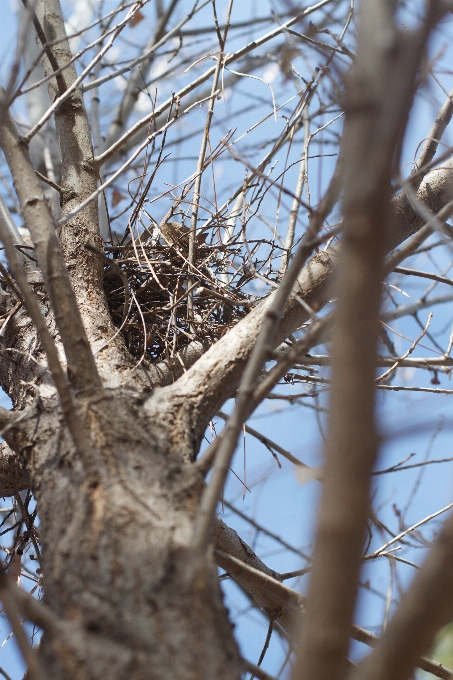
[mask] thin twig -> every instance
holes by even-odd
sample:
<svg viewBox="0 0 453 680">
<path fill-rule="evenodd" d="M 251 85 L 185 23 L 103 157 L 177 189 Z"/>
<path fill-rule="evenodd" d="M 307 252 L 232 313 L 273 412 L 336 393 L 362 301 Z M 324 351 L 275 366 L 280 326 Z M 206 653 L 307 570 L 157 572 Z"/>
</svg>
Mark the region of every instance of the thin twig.
<svg viewBox="0 0 453 680">
<path fill-rule="evenodd" d="M 401 274 L 414 276 L 429 279 L 452 286 L 453 286 L 453 281 L 447 278 L 429 272 L 425 272 L 409 268 L 395 267 L 393 271 Z"/>
<path fill-rule="evenodd" d="M 426 324 L 422 332 L 417 339 L 413 342 L 411 346 L 405 353 L 401 358 L 401 361 L 404 361 L 415 349 L 418 344 L 426 333 L 430 324 L 433 315 L 430 313 Z M 400 363 L 400 359 L 397 359 L 393 365 L 386 371 L 374 380 L 377 383 L 379 383 L 390 375 L 395 369 L 399 367 Z"/>
<path fill-rule="evenodd" d="M 256 677 L 260 680 L 277 680 L 272 676 L 270 675 L 261 668 L 250 662 L 245 659 L 242 659 L 242 664 L 245 670 L 246 670 L 252 674 L 252 677 Z"/>
<path fill-rule="evenodd" d="M 144 142 L 133 152 L 129 159 L 87 198 L 68 213 L 57 221 L 57 225 L 59 228 L 72 219 L 101 194 L 112 184 L 116 181 L 133 162 L 142 151 L 157 137 L 163 134 L 178 120 L 184 115 L 188 114 L 193 108 L 208 100 L 217 98 L 218 92 L 215 92 L 207 97 L 196 102 L 182 112 L 176 114 L 163 126 L 158 130 L 148 136 Z M 93 162 L 97 164 L 96 158 Z"/>
<path fill-rule="evenodd" d="M 141 119 L 124 134 L 102 154 L 94 159 L 98 167 L 112 157 L 131 137 L 170 107 L 175 98 L 181 99 L 207 80 L 214 75 L 217 65 L 210 69 L 193 81 L 179 90 L 175 95 L 168 99 L 152 113 Z M 241 58 L 258 47 L 284 32 L 286 28 L 330 3 L 333 0 L 321 0 L 320 2 L 306 9 L 277 28 L 258 39 L 253 41 L 241 49 L 225 58 L 225 66 Z"/>
<path fill-rule="evenodd" d="M 388 547 L 397 542 L 416 529 L 420 526 L 428 522 L 447 511 L 453 507 L 453 503 L 451 503 L 446 506 L 440 510 L 426 517 L 422 520 L 413 525 L 393 538 L 388 542 L 373 552 L 368 554 L 363 557 L 364 560 L 368 560 L 373 559 L 379 556 L 384 551 L 388 549 Z"/>
<path fill-rule="evenodd" d="M 138 0 L 128 12 L 126 16 L 117 26 L 114 32 L 106 44 L 96 55 L 69 87 L 65 86 L 65 88 L 42 116 L 39 121 L 35 124 L 23 138 L 23 142 L 28 145 L 31 140 L 52 116 L 56 110 L 62 106 L 85 78 L 113 45 L 115 39 L 127 25 L 130 19 L 138 8 L 143 4 Z M 58 74 L 57 81 L 60 77 Z"/>
<path fill-rule="evenodd" d="M 290 296 L 300 271 L 312 252 L 322 223 L 337 199 L 339 191 L 338 179 L 335 174 L 317 211 L 313 213 L 309 226 L 264 316 L 259 334 L 243 374 L 237 394 L 235 407 L 216 445 L 215 465 L 211 481 L 203 494 L 194 529 L 193 544 L 195 552 L 204 553 L 209 541 L 211 523 L 229 470 L 231 461 L 243 423 L 264 396 L 258 397 L 257 383 L 261 375 L 262 368 L 270 356 L 270 351 L 287 301 Z M 317 322 L 314 332 L 308 332 L 308 336 L 319 334 L 324 322 Z M 209 448 L 205 455 L 209 456 Z"/>
<path fill-rule="evenodd" d="M 84 428 L 81 427 L 66 377 L 61 365 L 56 346 L 47 326 L 46 321 L 40 309 L 35 296 L 27 280 L 10 235 L 0 220 L 0 237 L 3 242 L 13 276 L 20 290 L 28 312 L 37 330 L 47 357 L 48 364 L 59 396 L 62 409 L 75 444 L 86 465 L 90 465 L 89 450 Z"/>
<path fill-rule="evenodd" d="M 242 578 L 248 577 L 253 582 L 280 598 L 284 603 L 296 605 L 302 615 L 306 600 L 305 596 L 292 589 L 269 576 L 229 555 L 216 551 L 217 559 L 218 563 L 231 574 L 237 575 L 241 574 Z M 421 657 L 415 665 L 420 668 L 443 680 L 451 680 L 453 672 L 446 668 L 440 664 L 425 657 Z M 374 648 L 381 638 L 363 628 L 353 625 L 351 629 L 351 638 Z"/>
<path fill-rule="evenodd" d="M 27 527 L 28 533 L 32 541 L 36 554 L 38 560 L 40 564 L 42 560 L 40 550 L 35 537 L 33 524 L 32 523 L 28 511 L 25 507 L 23 502 L 18 492 L 15 496 L 16 501 L 18 504 L 26 525 Z"/>
<path fill-rule="evenodd" d="M 19 618 L 18 611 L 13 593 L 12 588 L 18 586 L 13 586 L 6 575 L 2 572 L 0 575 L 0 596 L 2 601 L 18 645 L 25 661 L 28 667 L 28 670 L 31 680 L 46 680 L 40 663 L 37 656 L 30 647 L 26 636 Z"/>
<path fill-rule="evenodd" d="M 234 0 L 229 0 L 226 17 L 225 26 L 222 37 L 219 33 L 219 52 L 211 90 L 211 96 L 209 103 L 196 169 L 196 177 L 193 192 L 193 198 L 191 219 L 190 226 L 188 259 L 189 266 L 188 289 L 190 290 L 193 285 L 193 279 L 192 272 L 196 257 L 196 231 L 199 207 L 202 176 L 206 152 L 214 110 L 215 100 L 214 96 L 218 89 L 220 74 L 225 58 L 224 51 L 231 15 L 232 8 Z M 193 321 L 193 292 L 189 291 L 187 301 L 187 315 L 190 323 Z M 190 330 L 193 332 L 193 325 Z"/>
</svg>

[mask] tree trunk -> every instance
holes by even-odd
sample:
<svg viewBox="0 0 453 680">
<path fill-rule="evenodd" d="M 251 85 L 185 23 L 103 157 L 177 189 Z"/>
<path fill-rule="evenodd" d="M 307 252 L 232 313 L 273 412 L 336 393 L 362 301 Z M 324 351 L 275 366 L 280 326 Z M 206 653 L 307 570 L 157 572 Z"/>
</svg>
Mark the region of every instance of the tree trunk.
<svg viewBox="0 0 453 680">
<path fill-rule="evenodd" d="M 60 196 L 63 224 L 57 240 L 54 221 L 26 148 L 0 98 L 0 142 L 10 167 L 25 222 L 30 231 L 40 270 L 26 273 L 56 347 L 70 397 L 66 406 L 43 339 L 32 322 L 27 289 L 9 286 L 8 309 L 21 305 L 6 329 L 5 341 L 15 360 L 0 362 L 0 383 L 13 400 L 13 412 L 0 411 L 0 425 L 6 441 L 0 461 L 0 490 L 10 493 L 31 485 L 39 508 L 44 600 L 50 618 L 38 653 L 44 676 L 56 680 L 139 680 L 147 678 L 154 680 L 234 680 L 241 676 L 242 662 L 222 598 L 214 552 L 215 545 L 279 582 L 279 576 L 264 565 L 223 523 L 217 523 L 206 555 L 195 554 L 192 544 L 195 522 L 206 483 L 200 467 L 194 464 L 207 425 L 225 401 L 234 396 L 273 295 L 266 298 L 209 349 L 210 340 L 197 340 L 184 349 L 177 360 L 152 365 L 131 355 L 112 320 L 103 288 L 104 269 L 96 200 L 69 219 L 71 212 L 95 192 L 99 184 L 99 168 L 93 156 L 90 129 L 81 91 L 75 84 L 77 78 L 58 0 L 38 0 L 35 13 L 52 48 L 42 56 L 51 102 L 57 101 L 55 123 L 62 165 Z M 317 252 L 300 273 L 272 343 L 277 346 L 329 301 L 331 273 L 341 248 L 336 246 Z M 236 578 L 272 619 L 293 630 L 301 612 L 301 598 L 280 599 L 275 590 L 266 596 L 266 586 L 241 575 Z M 403 197 L 395 197 L 392 206 L 396 232 L 389 237 L 392 247 L 420 228 L 422 221 Z M 418 194 L 436 212 L 452 198 L 449 173 L 432 172 L 421 186 Z M 63 80 L 54 76 L 55 62 L 64 69 Z"/>
<path fill-rule="evenodd" d="M 183 455 L 169 454 L 166 439 L 146 415 L 139 394 L 117 390 L 113 393 L 98 394 L 85 401 L 79 411 L 80 420 L 94 443 L 90 451 L 99 474 L 97 483 L 92 483 L 79 460 L 61 418 L 55 398 L 40 399 L 38 428 L 35 419 L 28 421 L 28 428 L 15 437 L 13 445 L 22 452 L 33 480 L 33 487 L 40 510 L 43 556 L 45 603 L 63 623 L 57 636 L 45 632 L 40 652 L 46 677 L 65 678 L 234 678 L 240 675 L 239 656 L 224 606 L 214 563 L 211 556 L 206 570 L 197 580 L 192 578 L 190 545 L 193 521 L 204 481 Z"/>
<path fill-rule="evenodd" d="M 190 443 L 193 438 L 175 408 L 174 399 L 164 397 L 160 389 L 156 397 L 126 389 L 102 389 L 78 400 L 77 415 L 89 438 L 91 466 L 86 470 L 67 430 L 54 387 L 39 365 L 43 351 L 38 347 L 32 362 L 25 359 L 22 374 L 28 382 L 18 387 L 17 374 L 2 374 L 4 387 L 9 387 L 19 405 L 29 404 L 19 424 L 4 435 L 23 462 L 39 507 L 45 602 L 57 619 L 57 631 L 45 631 L 39 653 L 45 676 L 55 678 L 232 678 L 240 676 L 240 658 L 224 606 L 212 552 L 201 574 L 191 569 L 193 522 L 205 480 L 192 464 L 196 452 Z M 36 345 L 36 335 L 23 310 L 17 316 L 10 336 L 16 349 Z"/>
</svg>

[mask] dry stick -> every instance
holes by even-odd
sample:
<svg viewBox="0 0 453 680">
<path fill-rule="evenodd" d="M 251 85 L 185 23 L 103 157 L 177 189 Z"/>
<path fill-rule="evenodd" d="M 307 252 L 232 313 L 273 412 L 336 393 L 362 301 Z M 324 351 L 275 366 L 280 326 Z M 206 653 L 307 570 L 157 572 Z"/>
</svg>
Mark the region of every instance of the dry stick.
<svg viewBox="0 0 453 680">
<path fill-rule="evenodd" d="M 279 272 L 282 277 L 287 269 L 290 252 L 293 246 L 294 240 L 295 229 L 298 213 L 301 203 L 301 197 L 305 181 L 306 163 L 306 155 L 305 150 L 307 143 L 309 131 L 307 111 L 304 107 L 304 127 L 305 135 L 299 169 L 299 172 L 288 222 L 286 237 L 284 247 L 282 254 Z"/>
<path fill-rule="evenodd" d="M 417 191 L 425 175 L 419 171 L 432 161 L 436 152 L 441 138 L 453 115 L 453 89 L 442 106 L 431 129 L 420 154 L 416 162 L 414 169 L 411 174 L 410 183 L 413 190 Z"/>
<path fill-rule="evenodd" d="M 318 344 L 320 337 L 326 333 L 331 327 L 333 322 L 333 316 L 332 311 L 320 320 L 311 324 L 305 336 L 294 344 L 281 358 L 279 357 L 276 364 L 257 387 L 254 392 L 252 400 L 253 404 L 257 404 L 267 397 L 277 383 L 298 360 L 302 356 L 313 346 Z"/>
<path fill-rule="evenodd" d="M 31 649 L 19 618 L 15 598 L 12 592 L 12 585 L 4 572 L 0 572 L 0 596 L 18 645 L 21 652 L 28 667 L 28 673 L 32 680 L 46 680 L 37 656 Z"/>
<path fill-rule="evenodd" d="M 205 35 L 209 33 L 210 34 L 223 28 L 221 25 L 213 27 L 210 24 L 209 26 L 199 27 L 195 27 L 181 31 L 181 35 L 184 37 Z M 255 17 L 252 19 L 254 26 L 263 23 L 275 23 L 275 16 L 273 11 L 273 16 Z M 245 21 L 238 21 L 230 24 L 230 29 L 250 28 L 250 20 Z M 288 11 L 279 13 L 279 19 L 285 18 L 291 15 L 291 11 Z"/>
<path fill-rule="evenodd" d="M 195 89 L 211 77 L 216 72 L 217 64 L 176 93 L 153 112 L 140 120 L 133 126 L 119 139 L 101 155 L 95 158 L 95 162 L 99 165 L 103 164 L 112 156 L 132 137 L 142 128 L 147 125 L 169 108 L 176 97 L 181 98 Z M 253 41 L 234 53 L 226 57 L 224 62 L 225 66 L 239 59 L 280 34 L 285 31 L 285 29 L 333 1 L 331 0 L 321 0 L 319 3 L 307 8 L 303 11 L 277 28 L 258 39 Z"/>
<path fill-rule="evenodd" d="M 242 659 L 242 664 L 245 670 L 246 670 L 252 674 L 252 678 L 256 676 L 260 680 L 277 680 L 272 676 L 270 675 L 260 667 L 250 662 L 245 659 Z"/>
<path fill-rule="evenodd" d="M 387 385 L 377 384 L 375 388 L 381 390 L 404 391 L 425 392 L 439 394 L 453 394 L 453 390 L 450 389 L 419 387 L 409 387 L 398 385 Z M 333 380 L 311 376 L 297 376 L 301 383 L 316 383 L 324 385 L 331 385 Z M 276 394 L 267 396 L 270 399 L 276 399 L 293 401 L 302 397 L 310 396 L 305 393 L 300 393 L 302 394 L 288 395 L 278 395 Z M 313 477 L 308 477 L 303 473 L 301 473 L 301 478 L 305 479 L 305 478 L 309 479 Z M 317 468 L 311 468 L 312 472 L 317 474 Z M 398 365 L 398 360 L 395 361 Z"/>
<path fill-rule="evenodd" d="M 41 118 L 23 138 L 27 145 L 51 117 L 64 103 L 78 87 L 81 83 L 105 54 L 113 45 L 115 39 L 122 31 L 127 26 L 128 22 L 142 2 L 137 2 L 129 11 L 124 19 L 120 22 L 105 46 L 101 49 L 93 59 L 77 78 L 73 81 L 68 88 L 65 82 L 65 88 L 53 102 Z M 54 71 L 57 71 L 56 79 L 58 84 L 59 78 L 63 78 L 58 65 L 52 52 L 53 61 L 48 60 Z M 53 67 L 56 63 L 56 68 Z M 48 55 L 46 50 L 46 57 Z"/>
<path fill-rule="evenodd" d="M 264 64 L 268 64 L 268 58 L 263 56 L 252 56 L 245 60 L 244 70 L 247 72 L 261 68 Z M 146 126 L 145 126 L 135 134 L 124 144 L 124 151 L 128 152 L 146 137 Z M 242 77 L 232 73 L 223 79 L 223 84 L 226 89 L 237 83 Z M 190 137 L 202 132 L 202 128 L 196 132 L 190 133 L 183 133 L 182 137 L 171 142 L 169 146 L 185 141 Z M 202 93 L 203 97 L 209 94 L 211 87 L 203 88 Z M 189 104 L 194 101 L 194 95 L 188 99 Z M 250 105 L 245 107 L 244 111 L 248 111 L 252 108 Z M 159 125 L 160 116 L 156 119 L 156 125 Z M 293 95 L 289 101 L 292 101 L 297 95 Z M 278 51 L 276 47 L 274 51 Z"/>
<path fill-rule="evenodd" d="M 186 109 L 181 113 L 176 114 L 164 125 L 155 132 L 150 134 L 142 144 L 136 149 L 125 163 L 117 170 L 88 197 L 71 211 L 57 221 L 57 225 L 59 228 L 72 219 L 97 198 L 120 176 L 124 173 L 124 170 L 128 168 L 139 154 L 150 144 L 152 140 L 163 134 L 178 120 L 180 120 L 183 115 L 187 115 L 192 109 L 207 101 L 214 99 L 218 96 L 219 92 L 218 91 L 203 99 L 199 100 Z M 193 179 L 192 175 L 189 179 Z"/>
<path fill-rule="evenodd" d="M 205 229 L 226 210 L 231 202 L 235 199 L 255 181 L 257 177 L 262 177 L 273 183 L 263 172 L 269 162 L 282 147 L 285 142 L 294 134 L 295 127 L 298 123 L 300 118 L 304 116 L 305 112 L 310 100 L 333 56 L 332 54 L 323 68 L 319 70 L 317 74 L 308 85 L 303 97 L 301 103 L 294 113 L 292 122 L 288 125 L 270 150 L 256 167 L 249 166 L 252 171 L 243 186 L 239 189 L 225 202 L 221 208 L 208 219 L 204 226 Z M 234 145 L 255 127 L 255 125 L 245 133 L 235 140 Z M 304 147 L 305 167 L 305 174 L 306 172 L 307 148 L 306 143 Z M 300 204 L 302 199 L 296 199 L 296 195 L 288 191 L 284 191 L 294 199 L 298 200 Z M 348 21 L 342 34 L 344 33 L 352 15 L 349 16 Z M 293 97 L 279 108 L 292 101 Z M 242 162 L 247 165 L 244 160 Z M 242 160 L 238 158 L 235 160 Z M 231 154 L 235 157 L 234 153 Z"/>
<path fill-rule="evenodd" d="M 259 524 L 254 520 L 243 513 L 230 503 L 228 501 L 224 501 L 224 505 L 252 526 L 259 532 L 263 533 L 271 538 L 280 544 L 287 549 L 296 554 L 302 557 L 308 561 L 311 559 L 310 556 L 304 553 L 285 541 L 280 537 Z"/>
<path fill-rule="evenodd" d="M 374 552 L 364 556 L 363 560 L 375 559 L 373 558 L 379 557 L 382 552 L 387 550 L 390 546 L 399 541 L 407 535 L 416 529 L 420 526 L 430 521 L 436 517 L 446 512 L 453 507 L 453 503 L 451 503 L 446 506 L 440 510 L 426 517 L 422 520 L 413 525 L 393 538 L 387 543 L 382 546 Z M 431 461 L 427 461 L 428 463 Z"/>
<path fill-rule="evenodd" d="M 307 621 L 302 630 L 294 680 L 329 680 L 333 677 L 343 680 L 348 672 L 348 652 L 369 504 L 370 479 L 378 447 L 374 413 L 375 389 L 375 360 L 378 335 L 383 262 L 389 239 L 386 228 L 391 218 L 391 190 L 392 164 L 398 161 L 403 133 L 415 91 L 415 78 L 426 41 L 435 18 L 432 10 L 422 29 L 409 36 L 400 36 L 393 22 L 393 14 L 385 0 L 364 0 L 361 5 L 357 57 L 347 83 L 345 98 L 347 115 L 342 140 L 344 184 L 344 233 L 337 283 L 337 300 L 333 352 L 333 378 L 324 480 L 318 517 L 313 567 L 307 603 Z M 383 35 L 397 47 L 392 53 L 384 46 Z"/>
<path fill-rule="evenodd" d="M 231 15 L 232 8 L 234 0 L 229 0 L 223 37 L 219 35 L 219 52 L 211 90 L 211 100 L 210 98 L 196 169 L 196 177 L 193 192 L 193 201 L 190 227 L 188 261 L 189 265 L 188 288 L 190 289 L 193 285 L 193 268 L 195 264 L 196 252 L 196 230 L 199 207 L 201 185 L 207 145 L 214 111 L 215 99 L 214 94 L 217 92 L 220 73 L 225 60 L 224 51 Z M 190 331 L 195 332 L 192 326 L 193 316 L 193 293 L 192 289 L 188 295 L 187 304 L 187 314 L 190 324 Z"/>
<path fill-rule="evenodd" d="M 453 616 L 453 571 L 451 567 L 453 559 L 453 519 L 451 516 L 446 522 L 434 546 L 430 551 L 420 571 L 418 571 L 412 584 L 403 596 L 402 601 L 379 641 L 375 645 L 375 649 L 359 666 L 356 672 L 352 675 L 351 680 L 406 680 L 411 676 L 420 656 L 429 649 L 439 628 L 448 623 Z M 453 672 L 446 673 L 444 668 L 443 678 L 453 678 Z"/>
<path fill-rule="evenodd" d="M 421 462 L 408 465 L 404 465 L 400 463 L 386 469 L 382 470 L 374 471 L 372 476 L 377 476 L 390 473 L 397 472 L 404 470 L 417 468 L 434 464 L 444 463 L 453 461 L 453 456 L 448 458 L 438 459 L 431 459 L 427 461 L 421 461 Z M 405 459 L 408 460 L 411 456 Z"/>
<path fill-rule="evenodd" d="M 309 135 L 309 122 L 307 108 L 315 88 L 313 87 L 304 102 L 303 116 L 304 122 L 304 142 L 298 177 L 293 201 L 290 213 L 284 249 L 282 254 L 279 272 L 282 276 L 287 268 L 291 249 L 293 245 L 296 221 L 301 201 L 302 190 L 307 176 L 308 154 L 308 146 L 313 135 Z M 347 20 L 337 41 L 340 45 L 352 18 L 353 13 L 351 5 Z M 330 64 L 333 54 L 332 54 L 325 67 L 320 71 L 326 71 Z"/>
<path fill-rule="evenodd" d="M 278 581 L 270 576 L 232 556 L 224 552 L 216 550 L 216 559 L 218 564 L 234 577 L 240 577 L 242 581 L 258 586 L 280 599 L 287 606 L 293 606 L 301 613 L 303 613 L 307 600 L 305 596 Z M 453 673 L 442 665 L 425 657 L 418 657 L 414 665 L 437 677 L 447 680 L 453 678 Z M 380 638 L 363 628 L 353 625 L 351 629 L 351 638 L 372 647 L 379 643 Z"/>
<path fill-rule="evenodd" d="M 12 680 L 11 676 L 8 675 L 5 670 L 1 667 L 0 668 L 0 673 L 5 679 L 6 680 Z"/>
<path fill-rule="evenodd" d="M 306 574 L 311 572 L 312 571 L 312 567 L 308 567 L 290 572 L 288 572 L 279 574 L 282 581 L 300 576 L 306 575 Z"/>
<path fill-rule="evenodd" d="M 42 560 L 40 550 L 37 543 L 30 516 L 27 509 L 26 509 L 22 500 L 18 492 L 15 496 L 16 501 L 19 506 L 21 514 L 24 519 L 26 526 L 34 547 L 39 564 L 41 565 Z"/>
<path fill-rule="evenodd" d="M 167 24 L 179 0 L 171 0 L 166 11 L 159 19 L 158 25 L 154 34 L 150 42 L 145 49 L 146 58 L 143 54 L 135 63 L 139 61 L 140 66 L 134 69 L 127 79 L 127 85 L 120 103 L 113 113 L 112 122 L 109 127 L 106 138 L 105 146 L 108 147 L 119 138 L 129 117 L 132 112 L 140 94 L 143 90 L 143 82 L 151 66 L 154 54 L 156 50 L 155 45 L 160 43 L 164 33 Z M 170 37 L 168 33 L 163 39 L 168 40 Z M 197 9 L 195 7 L 191 13 L 193 15 Z M 129 63 L 129 70 L 133 69 Z M 174 35 L 174 28 L 171 33 Z M 187 16 L 183 21 L 187 21 Z"/>
<path fill-rule="evenodd" d="M 62 73 L 71 65 L 78 61 L 80 61 L 84 54 L 91 50 L 99 44 L 103 42 L 116 30 L 116 25 L 86 45 L 74 55 L 71 58 L 63 67 L 59 67 L 51 73 L 35 81 L 29 87 L 24 87 L 31 74 L 46 52 L 46 49 L 41 49 L 28 69 L 23 75 L 21 82 L 12 95 L 8 100 L 8 105 L 11 106 L 17 97 L 27 94 L 47 83 L 61 73 Z M 82 29 L 62 38 L 47 41 L 47 45 L 52 48 L 56 47 L 60 44 L 67 38 L 71 39 L 88 32 L 97 25 L 102 23 L 115 14 L 126 9 L 135 3 L 130 2 L 111 12 Z M 11 94 L 11 87 L 6 91 Z M 145 0 L 147 3 L 151 0 Z"/>
<path fill-rule="evenodd" d="M 376 367 L 390 367 L 397 361 L 399 366 L 417 368 L 446 367 L 453 366 L 453 358 L 448 356 L 444 357 L 426 357 L 401 359 L 401 357 L 390 357 L 378 356 L 376 359 Z M 299 358 L 299 364 L 310 366 L 330 366 L 333 358 L 329 355 L 311 355 L 305 356 Z"/>
<path fill-rule="evenodd" d="M 444 304 L 453 300 L 453 293 L 436 296 L 426 299 L 422 298 L 415 302 L 407 305 L 400 305 L 393 310 L 382 315 L 381 321 L 385 327 L 390 328 L 386 323 L 402 317 L 403 316 L 413 315 L 417 312 L 428 307 L 432 307 L 439 304 Z"/>
<path fill-rule="evenodd" d="M 125 66 L 117 69 L 91 82 L 83 87 L 84 92 L 93 88 L 97 88 L 104 83 L 117 77 L 131 70 L 145 61 L 145 62 L 163 45 L 171 38 L 179 33 L 182 26 L 193 18 L 193 16 L 213 0 L 204 0 L 200 6 L 195 3 L 195 5 L 189 14 L 187 15 L 150 48 L 145 51 L 141 56 L 131 61 Z"/>
<path fill-rule="evenodd" d="M 44 182 L 46 183 L 61 195 L 63 192 L 63 188 L 52 180 L 38 171 L 39 170 L 35 170 L 36 175 Z"/>
<path fill-rule="evenodd" d="M 291 124 L 279 138 L 272 148 L 261 161 L 257 167 L 252 166 L 238 156 L 232 149 L 230 145 L 226 144 L 225 145 L 236 160 L 240 161 L 249 168 L 251 172 L 244 182 L 241 188 L 236 191 L 206 222 L 203 227 L 203 231 L 207 229 L 228 207 L 234 199 L 238 199 L 241 194 L 245 195 L 245 193 L 255 180 L 259 177 L 272 184 L 277 184 L 262 172 L 270 160 L 292 134 L 300 116 L 304 113 L 307 103 L 307 99 L 304 99 Z M 294 193 L 280 186 L 280 190 L 292 197 L 294 202 L 302 204 L 301 198 Z M 337 162 L 334 176 L 331 182 L 331 188 L 339 181 L 339 174 L 340 163 Z M 337 196 L 333 203 L 339 198 L 339 190 Z"/>
<path fill-rule="evenodd" d="M 393 271 L 401 274 L 414 276 L 422 278 L 426 278 L 449 285 L 453 286 L 453 281 L 445 277 L 434 274 L 429 272 L 425 272 L 409 268 L 395 267 Z"/>
<path fill-rule="evenodd" d="M 403 361 L 410 356 L 426 333 L 431 322 L 433 314 L 430 313 L 426 324 L 422 332 L 400 359 L 396 359 L 393 365 L 386 371 L 375 379 L 375 383 L 379 383 L 390 375 L 400 366 L 400 362 Z"/>
<path fill-rule="evenodd" d="M 274 450 L 280 454 L 280 455 L 296 465 L 312 469 L 304 463 L 270 439 L 264 435 L 247 425 L 245 425 L 245 429 L 247 433 L 251 435 L 257 439 L 266 446 Z M 218 411 L 218 416 L 227 422 L 229 415 L 221 411 Z M 451 361 L 453 365 L 453 358 Z"/>
<path fill-rule="evenodd" d="M 60 363 L 56 346 L 47 326 L 46 321 L 40 309 L 36 298 L 28 282 L 9 233 L 4 227 L 3 223 L 0 219 L 0 237 L 3 242 L 10 267 L 14 278 L 20 291 L 28 313 L 37 330 L 45 352 L 50 370 L 59 396 L 61 405 L 68 427 L 78 451 L 85 465 L 91 468 L 91 461 L 88 444 L 85 434 L 85 430 L 81 425 L 72 398 L 66 376 Z"/>
<path fill-rule="evenodd" d="M 264 169 L 270 159 L 283 145 L 290 135 L 286 129 L 271 150 L 261 162 L 258 166 L 254 166 L 238 154 L 226 140 L 222 140 L 222 142 L 234 159 L 247 167 L 250 171 L 247 180 L 243 185 L 241 190 L 237 190 L 224 206 L 211 216 L 204 225 L 203 230 L 214 221 L 215 218 L 222 213 L 226 206 L 238 195 L 251 185 L 254 180 L 258 177 L 273 186 L 278 187 L 280 193 L 287 195 L 305 207 L 310 213 L 311 209 L 309 204 L 304 203 L 300 197 L 298 198 L 294 192 L 284 187 L 282 183 L 279 183 L 278 179 L 274 180 L 264 173 Z M 298 116 L 295 116 L 290 129 L 293 130 L 298 120 Z M 334 121 L 329 121 L 324 127 L 326 127 Z M 342 113 L 335 118 L 341 118 L 344 114 Z M 335 172 L 338 173 L 338 161 Z"/>
<path fill-rule="evenodd" d="M 382 390 L 397 391 L 406 391 L 430 393 L 439 394 L 453 394 L 453 390 L 438 388 L 416 387 L 412 387 L 389 385 L 377 385 L 376 389 Z"/>
<path fill-rule="evenodd" d="M 251 398 L 263 367 L 268 358 L 286 302 L 290 296 L 300 271 L 310 255 L 317 240 L 316 236 L 325 216 L 330 210 L 338 195 L 339 187 L 335 177 L 322 201 L 318 211 L 314 213 L 306 233 L 264 316 L 259 334 L 247 364 L 238 390 L 235 408 L 221 435 L 216 441 L 216 459 L 212 478 L 202 497 L 194 529 L 193 544 L 195 552 L 204 553 L 208 545 L 211 527 L 216 507 L 221 495 L 242 426 L 251 411 Z M 205 455 L 209 457 L 209 448 Z"/>
<path fill-rule="evenodd" d="M 22 0 L 23 5 L 31 15 L 33 25 L 39 40 L 53 70 L 56 74 L 56 81 L 58 86 L 59 94 L 62 95 L 66 92 L 67 86 L 63 75 L 60 71 L 59 66 L 51 47 L 48 43 L 47 38 L 33 8 L 29 6 L 27 0 Z"/>
<path fill-rule="evenodd" d="M 25 223 L 31 234 L 46 289 L 49 294 L 68 363 L 68 371 L 75 386 L 82 389 L 97 389 L 101 385 L 92 353 L 55 232 L 53 219 L 42 189 L 36 177 L 26 146 L 21 143 L 19 134 L 9 113 L 3 111 L 0 117 L 0 145 L 6 157 L 15 185 Z M 4 90 L 0 89 L 0 110 L 4 102 Z M 13 250 L 12 241 L 7 239 L 5 231 L 5 247 L 8 242 Z"/>
</svg>

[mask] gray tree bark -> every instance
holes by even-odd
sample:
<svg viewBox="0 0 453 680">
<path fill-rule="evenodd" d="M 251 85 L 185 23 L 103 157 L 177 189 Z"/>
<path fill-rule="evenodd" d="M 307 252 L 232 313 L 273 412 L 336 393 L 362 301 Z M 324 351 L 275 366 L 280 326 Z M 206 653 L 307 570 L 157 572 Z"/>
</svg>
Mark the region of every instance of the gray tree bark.
<svg viewBox="0 0 453 680">
<path fill-rule="evenodd" d="M 37 500 L 40 514 L 46 615 L 41 618 L 45 633 L 38 653 L 44 677 L 66 680 L 93 679 L 132 680 L 173 678 L 180 680 L 239 679 L 242 665 L 218 581 L 214 547 L 279 581 L 279 576 L 264 565 L 235 533 L 218 520 L 206 556 L 194 555 L 192 547 L 193 528 L 206 480 L 195 463 L 205 428 L 223 403 L 234 396 L 272 296 L 261 302 L 216 344 L 195 342 L 181 354 L 181 362 L 136 366 L 120 334 L 116 332 L 103 291 L 103 262 L 88 246 L 102 251 L 96 201 L 64 224 L 57 240 L 53 218 L 24 143 L 7 111 L 1 110 L 0 143 L 11 170 L 25 222 L 30 232 L 41 272 L 26 272 L 67 375 L 71 398 L 67 412 L 62 408 L 42 339 L 31 320 L 24 291 L 9 289 L 11 307 L 24 296 L 25 303 L 12 319 L 5 342 L 17 353 L 17 362 L 0 361 L 0 382 L 13 401 L 14 411 L 0 411 L 0 422 L 5 438 L 0 457 L 0 493 L 8 495 L 30 486 Z M 99 174 L 93 156 L 89 124 L 80 88 L 66 95 L 77 78 L 73 64 L 64 70 L 64 85 L 52 76 L 49 81 L 50 100 L 63 99 L 54 116 L 62 165 L 61 204 L 63 218 L 97 189 Z M 318 251 L 301 272 L 274 339 L 275 347 L 309 318 L 296 296 L 318 311 L 331 297 L 331 275 L 341 247 Z M 243 572 L 234 576 L 270 617 L 292 632 L 301 610 L 300 603 L 287 603 Z M 52 49 L 60 68 L 71 60 L 58 0 L 39 0 L 36 13 L 49 41 L 58 41 Z M 436 213 L 452 199 L 451 178 L 452 161 L 426 175 L 417 194 Z M 392 248 L 417 231 L 423 223 L 402 195 L 393 199 Z M 46 53 L 42 65 L 47 76 L 54 74 Z"/>
</svg>

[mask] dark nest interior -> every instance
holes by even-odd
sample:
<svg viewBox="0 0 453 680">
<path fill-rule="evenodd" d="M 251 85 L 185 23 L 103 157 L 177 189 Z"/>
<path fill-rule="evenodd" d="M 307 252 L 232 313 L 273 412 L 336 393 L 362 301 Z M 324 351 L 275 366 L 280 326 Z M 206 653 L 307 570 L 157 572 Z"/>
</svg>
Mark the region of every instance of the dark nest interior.
<svg viewBox="0 0 453 680">
<path fill-rule="evenodd" d="M 184 346 L 195 340 L 218 339 L 232 326 L 249 312 L 255 300 L 243 290 L 253 277 L 253 273 L 239 247 L 231 242 L 227 245 L 206 244 L 198 236 L 195 251 L 194 266 L 190 267 L 188 259 L 188 229 L 176 223 L 168 223 L 180 230 L 180 236 L 172 234 L 173 238 L 161 227 L 158 237 L 153 238 L 146 232 L 140 237 L 116 246 L 107 246 L 105 265 L 104 287 L 114 322 L 120 330 L 132 355 L 145 357 L 152 361 L 171 358 Z"/>
</svg>

